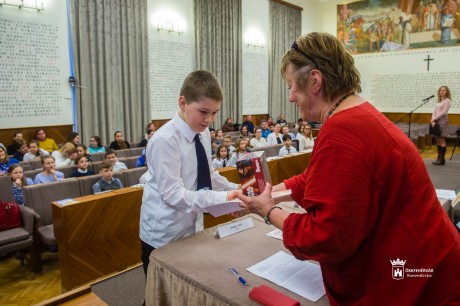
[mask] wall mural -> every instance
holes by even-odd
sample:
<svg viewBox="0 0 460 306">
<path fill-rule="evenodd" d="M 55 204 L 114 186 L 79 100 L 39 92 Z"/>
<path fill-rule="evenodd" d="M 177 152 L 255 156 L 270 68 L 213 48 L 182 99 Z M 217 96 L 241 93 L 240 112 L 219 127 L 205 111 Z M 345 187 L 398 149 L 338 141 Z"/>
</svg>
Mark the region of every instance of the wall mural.
<svg viewBox="0 0 460 306">
<path fill-rule="evenodd" d="M 410 0 L 369 0 L 339 5 L 337 7 L 337 38 L 341 40 L 348 50 L 355 54 L 375 52 L 384 52 L 420 48 L 428 48 L 460 45 L 460 7 L 455 0 Z"/>
</svg>

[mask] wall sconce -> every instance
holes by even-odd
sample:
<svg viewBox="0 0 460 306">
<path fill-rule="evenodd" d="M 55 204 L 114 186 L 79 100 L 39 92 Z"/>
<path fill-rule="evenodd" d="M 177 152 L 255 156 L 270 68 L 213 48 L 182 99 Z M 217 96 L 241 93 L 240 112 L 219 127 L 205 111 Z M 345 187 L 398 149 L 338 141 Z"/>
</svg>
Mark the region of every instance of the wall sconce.
<svg viewBox="0 0 460 306">
<path fill-rule="evenodd" d="M 265 43 L 265 39 L 263 34 L 262 33 L 262 32 L 257 29 L 253 28 L 250 28 L 246 33 L 244 37 L 245 40 L 248 47 L 259 48 L 264 48 Z"/>
<path fill-rule="evenodd" d="M 184 34 L 185 23 L 181 17 L 176 13 L 170 10 L 163 9 L 159 11 L 152 16 L 152 23 L 157 30 L 158 31 L 164 31 L 170 33 L 175 33 L 179 35 Z"/>
<path fill-rule="evenodd" d="M 27 3 L 33 3 L 30 5 L 24 4 L 25 1 L 23 0 L 11 1 L 4 0 L 0 2 L 0 6 L 6 5 L 7 6 L 12 6 L 17 7 L 20 9 L 24 8 L 37 10 L 39 12 L 45 10 L 44 7 L 43 1 L 36 0 L 34 1 L 27 1 Z M 36 4 L 34 5 L 33 5 L 34 2 Z"/>
</svg>

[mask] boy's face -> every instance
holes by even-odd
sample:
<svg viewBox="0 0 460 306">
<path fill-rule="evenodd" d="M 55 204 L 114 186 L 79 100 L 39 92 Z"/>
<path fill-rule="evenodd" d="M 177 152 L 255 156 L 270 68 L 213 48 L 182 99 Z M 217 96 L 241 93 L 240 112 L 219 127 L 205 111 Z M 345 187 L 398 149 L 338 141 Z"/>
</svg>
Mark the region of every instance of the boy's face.
<svg viewBox="0 0 460 306">
<path fill-rule="evenodd" d="M 231 143 L 231 139 L 225 138 L 223 142 L 224 146 L 228 147 L 226 148 L 230 147 Z"/>
<path fill-rule="evenodd" d="M 179 101 L 179 105 L 183 119 L 186 121 L 190 128 L 196 132 L 202 132 L 209 127 L 209 126 L 215 119 L 216 114 L 220 110 L 221 102 L 210 98 L 203 98 L 197 101 L 192 101 L 188 105 L 184 96 L 180 96 Z"/>
<path fill-rule="evenodd" d="M 108 154 L 106 157 L 107 161 L 108 159 L 113 166 L 117 161 L 117 158 L 115 154 L 111 153 L 113 154 Z"/>
<path fill-rule="evenodd" d="M 289 128 L 285 126 L 285 127 L 282 128 L 282 133 L 284 134 L 288 134 L 289 132 Z"/>
<path fill-rule="evenodd" d="M 283 142 L 286 147 L 286 148 L 290 148 L 292 142 L 291 139 L 287 139 L 284 141 Z"/>
<path fill-rule="evenodd" d="M 105 180 L 110 181 L 112 180 L 113 175 L 113 171 L 112 167 L 108 169 L 101 169 L 99 173 Z"/>
</svg>

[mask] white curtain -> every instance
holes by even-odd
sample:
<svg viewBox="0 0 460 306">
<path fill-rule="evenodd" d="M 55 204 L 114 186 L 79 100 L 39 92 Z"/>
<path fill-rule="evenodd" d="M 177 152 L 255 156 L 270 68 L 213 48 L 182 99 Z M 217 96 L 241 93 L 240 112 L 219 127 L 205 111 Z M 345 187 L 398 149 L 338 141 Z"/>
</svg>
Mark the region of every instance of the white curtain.
<svg viewBox="0 0 460 306">
<path fill-rule="evenodd" d="M 94 135 L 100 136 L 104 145 L 113 140 L 113 133 L 117 130 L 123 131 L 126 141 L 140 141 L 143 135 L 143 129 L 150 120 L 149 88 L 148 37 L 147 0 L 71 0 L 72 41 L 74 52 L 75 74 L 76 83 L 84 87 L 77 90 L 77 118 L 80 133 L 84 142 L 88 143 L 90 137 Z"/>
</svg>

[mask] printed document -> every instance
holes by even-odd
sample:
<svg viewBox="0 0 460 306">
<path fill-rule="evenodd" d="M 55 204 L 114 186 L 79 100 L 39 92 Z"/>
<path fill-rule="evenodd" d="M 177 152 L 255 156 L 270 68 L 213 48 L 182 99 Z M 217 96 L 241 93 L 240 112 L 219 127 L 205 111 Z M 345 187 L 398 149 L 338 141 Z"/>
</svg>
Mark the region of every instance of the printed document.
<svg viewBox="0 0 460 306">
<path fill-rule="evenodd" d="M 321 298 L 325 293 L 321 271 L 319 265 L 306 261 L 301 261 L 296 259 L 291 255 L 281 251 L 253 266 L 247 268 L 247 271 L 273 282 L 278 285 L 287 289 L 303 297 L 315 302 Z"/>
</svg>

